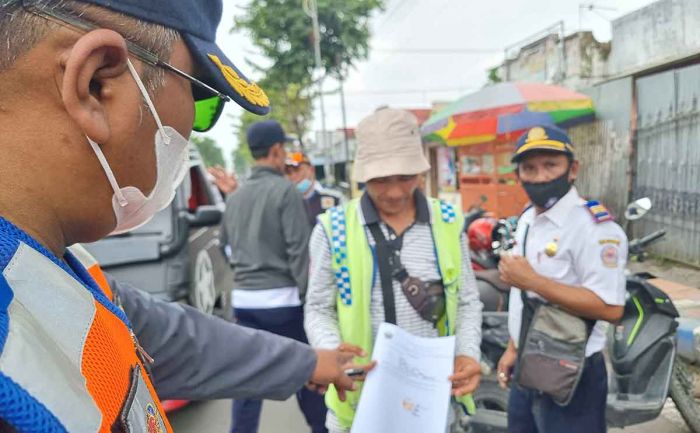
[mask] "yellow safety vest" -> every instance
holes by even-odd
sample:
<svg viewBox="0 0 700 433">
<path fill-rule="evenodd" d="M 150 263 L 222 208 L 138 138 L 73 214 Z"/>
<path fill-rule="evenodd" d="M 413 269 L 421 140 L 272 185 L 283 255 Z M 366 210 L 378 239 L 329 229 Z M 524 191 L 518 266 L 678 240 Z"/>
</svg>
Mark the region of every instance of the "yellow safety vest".
<svg viewBox="0 0 700 433">
<path fill-rule="evenodd" d="M 374 258 L 361 217 L 360 199 L 356 199 L 343 206 L 332 208 L 319 217 L 330 243 L 332 264 L 335 275 L 338 292 L 336 307 L 342 341 L 359 346 L 371 355 L 373 343 L 370 310 L 371 294 L 375 271 Z M 462 213 L 449 204 L 432 198 L 428 198 L 431 211 L 431 225 L 439 269 L 446 295 L 446 314 L 438 324 L 439 336 L 454 335 L 455 329 L 459 292 L 462 283 L 461 272 L 462 257 L 460 239 L 463 231 L 464 219 Z M 360 390 L 346 393 L 347 398 L 345 402 L 341 402 L 335 389 L 332 385 L 326 394 L 326 404 L 335 414 L 345 429 L 350 429 L 359 400 Z M 458 400 L 473 414 L 475 408 L 471 395 Z M 357 362 L 366 363 L 370 361 L 370 355 Z"/>
</svg>

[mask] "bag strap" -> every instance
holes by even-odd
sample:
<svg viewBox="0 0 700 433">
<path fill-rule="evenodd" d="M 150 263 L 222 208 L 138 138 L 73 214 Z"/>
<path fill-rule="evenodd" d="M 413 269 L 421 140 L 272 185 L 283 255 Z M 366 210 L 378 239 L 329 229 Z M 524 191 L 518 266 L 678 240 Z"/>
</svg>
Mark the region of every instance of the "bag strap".
<svg viewBox="0 0 700 433">
<path fill-rule="evenodd" d="M 392 324 L 396 324 L 395 300 L 393 290 L 391 256 L 392 252 L 384 235 L 378 223 L 367 225 L 375 241 L 375 247 L 383 296 L 383 300 L 385 316 L 385 321 Z"/>
<path fill-rule="evenodd" d="M 526 251 L 527 249 L 527 241 L 530 227 L 528 223 L 525 228 L 525 231 L 523 239 L 522 254 L 525 259 L 527 259 Z M 524 308 L 528 306 L 533 307 L 529 299 L 526 295 L 526 290 L 520 290 L 520 293 Z"/>
<path fill-rule="evenodd" d="M 529 308 L 531 314 L 528 321 L 529 322 L 533 317 L 539 303 L 535 301 L 526 296 L 526 291 L 522 290 L 521 289 L 520 293 L 523 304 L 523 309 Z M 597 321 L 591 319 L 583 318 L 579 316 L 585 323 L 587 327 L 587 340 L 591 335 L 594 327 Z M 530 226 L 527 224 L 525 230 L 523 241 L 523 257 L 527 258 L 526 254 L 527 246 L 527 240 Z M 526 320 L 521 321 L 521 327 L 522 329 L 523 322 Z M 523 314 L 523 319 L 528 315 Z M 523 334 L 521 329 L 521 339 Z M 529 323 L 525 324 L 529 327 Z M 541 305 L 542 301 L 539 302 Z"/>
</svg>

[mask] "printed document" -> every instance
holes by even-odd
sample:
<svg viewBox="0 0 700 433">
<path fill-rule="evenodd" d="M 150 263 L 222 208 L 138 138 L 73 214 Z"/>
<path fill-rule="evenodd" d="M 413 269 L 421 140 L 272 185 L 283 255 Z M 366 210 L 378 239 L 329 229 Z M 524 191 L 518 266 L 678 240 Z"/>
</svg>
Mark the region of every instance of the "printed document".
<svg viewBox="0 0 700 433">
<path fill-rule="evenodd" d="M 451 383 L 447 378 L 454 372 L 455 337 L 426 338 L 416 337 L 394 325 L 383 323 L 379 327 L 372 357 L 379 365 L 369 373 L 363 388 L 351 432 L 356 433 L 441 433 L 446 431 L 450 397 Z"/>
</svg>

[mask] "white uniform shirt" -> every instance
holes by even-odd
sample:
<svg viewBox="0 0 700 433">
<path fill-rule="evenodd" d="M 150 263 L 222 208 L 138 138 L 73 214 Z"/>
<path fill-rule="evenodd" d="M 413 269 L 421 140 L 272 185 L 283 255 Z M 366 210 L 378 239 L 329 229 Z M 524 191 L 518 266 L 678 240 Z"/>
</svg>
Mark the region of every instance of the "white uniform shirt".
<svg viewBox="0 0 700 433">
<path fill-rule="evenodd" d="M 524 241 L 528 242 L 525 251 L 528 261 L 537 273 L 563 284 L 585 288 L 592 291 L 608 305 L 625 305 L 625 267 L 627 259 L 627 237 L 619 225 L 611 221 L 598 223 L 586 206 L 586 201 L 580 197 L 574 186 L 570 191 L 555 204 L 552 208 L 537 216 L 534 208 L 529 209 L 520 217 L 515 235 L 517 244 L 513 253 L 523 255 Z M 509 332 L 517 346 L 519 339 L 523 307 L 520 290 L 515 287 L 510 291 L 509 322 Z M 597 321 L 586 347 L 586 357 L 598 352 L 605 348 L 607 323 L 603 321 Z M 527 296 L 536 297 L 539 296 L 528 291 Z M 548 246 L 550 254 L 545 253 Z M 551 256 L 552 249 L 557 251 Z"/>
</svg>

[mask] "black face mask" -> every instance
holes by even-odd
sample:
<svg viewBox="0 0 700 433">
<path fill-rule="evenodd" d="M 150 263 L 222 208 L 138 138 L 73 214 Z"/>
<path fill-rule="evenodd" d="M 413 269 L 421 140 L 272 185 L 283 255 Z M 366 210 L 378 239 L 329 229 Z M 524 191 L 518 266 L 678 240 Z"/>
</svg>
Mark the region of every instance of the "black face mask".
<svg viewBox="0 0 700 433">
<path fill-rule="evenodd" d="M 567 169 L 567 172 L 558 178 L 548 182 L 541 183 L 521 182 L 528 196 L 535 206 L 545 209 L 549 209 L 555 205 L 562 197 L 568 193 L 572 186 L 572 183 L 568 181 L 569 172 Z"/>
</svg>

